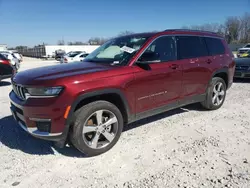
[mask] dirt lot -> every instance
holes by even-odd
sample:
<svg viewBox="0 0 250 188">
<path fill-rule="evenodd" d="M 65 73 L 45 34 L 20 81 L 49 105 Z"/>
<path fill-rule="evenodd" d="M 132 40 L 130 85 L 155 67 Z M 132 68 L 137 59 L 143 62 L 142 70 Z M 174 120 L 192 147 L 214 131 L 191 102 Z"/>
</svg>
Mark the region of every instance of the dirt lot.
<svg viewBox="0 0 250 188">
<path fill-rule="evenodd" d="M 13 186 L 26 188 L 43 187 L 97 187 L 101 188 L 108 187 L 147 187 L 151 188 L 158 187 L 168 187 L 172 188 L 179 187 L 231 187 L 250 188 L 250 81 L 237 81 L 228 92 L 224 106 L 216 111 L 205 111 L 198 105 L 193 105 L 172 111 L 140 121 L 126 127 L 119 141 L 114 148 L 101 156 L 86 158 L 73 148 L 58 149 L 53 147 L 52 143 L 36 139 L 24 132 L 13 120 L 10 114 L 8 93 L 12 90 L 8 79 L 0 84 L 0 159 L 0 188 Z M 22 65 L 22 69 L 54 64 L 53 62 L 36 61 L 26 58 Z"/>
</svg>

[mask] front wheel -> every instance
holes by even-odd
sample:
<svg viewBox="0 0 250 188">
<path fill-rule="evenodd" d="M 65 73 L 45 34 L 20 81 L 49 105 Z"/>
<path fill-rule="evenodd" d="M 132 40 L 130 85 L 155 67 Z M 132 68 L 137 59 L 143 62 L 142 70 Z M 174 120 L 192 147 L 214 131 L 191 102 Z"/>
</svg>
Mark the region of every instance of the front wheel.
<svg viewBox="0 0 250 188">
<path fill-rule="evenodd" d="M 206 100 L 201 103 L 203 107 L 209 110 L 215 110 L 221 107 L 223 104 L 225 100 L 226 94 L 226 86 L 225 82 L 222 78 L 218 77 L 214 77 L 211 82 L 207 90 L 206 96 Z"/>
<path fill-rule="evenodd" d="M 123 118 L 121 113 L 119 109 L 113 104 L 109 102 L 105 101 L 95 101 L 84 106 L 79 109 L 75 113 L 75 122 L 70 136 L 72 144 L 80 151 L 89 156 L 93 156 L 101 154 L 107 151 L 113 147 L 117 142 L 121 134 L 123 127 Z"/>
</svg>

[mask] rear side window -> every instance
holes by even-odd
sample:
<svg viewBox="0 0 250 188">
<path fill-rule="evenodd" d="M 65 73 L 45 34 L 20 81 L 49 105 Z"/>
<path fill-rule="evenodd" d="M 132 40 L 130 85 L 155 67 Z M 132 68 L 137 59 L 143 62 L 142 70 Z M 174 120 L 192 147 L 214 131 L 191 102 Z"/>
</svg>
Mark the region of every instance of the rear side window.
<svg viewBox="0 0 250 188">
<path fill-rule="evenodd" d="M 177 36 L 178 54 L 178 58 L 181 59 L 197 58 L 200 57 L 207 56 L 208 54 L 207 50 L 206 45 L 203 38 L 202 37 L 194 36 L 179 36 L 178 38 Z"/>
<path fill-rule="evenodd" d="M 222 39 L 214 38 L 205 37 L 205 40 L 208 48 L 209 54 L 210 55 L 217 55 L 224 54 L 225 52 L 225 48 L 221 40 Z"/>
</svg>

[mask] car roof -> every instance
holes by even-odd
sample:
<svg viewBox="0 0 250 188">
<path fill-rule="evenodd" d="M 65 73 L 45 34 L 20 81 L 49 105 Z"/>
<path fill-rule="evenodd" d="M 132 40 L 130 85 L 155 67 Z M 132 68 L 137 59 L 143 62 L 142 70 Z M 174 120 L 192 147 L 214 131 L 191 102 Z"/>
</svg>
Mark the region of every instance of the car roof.
<svg viewBox="0 0 250 188">
<path fill-rule="evenodd" d="M 207 36 L 223 38 L 223 37 L 214 32 L 199 30 L 181 29 L 167 29 L 167 30 L 156 32 L 152 32 L 136 33 L 123 36 L 116 38 L 127 37 L 151 37 L 159 35 L 166 35 L 175 34 L 194 35 Z"/>
</svg>

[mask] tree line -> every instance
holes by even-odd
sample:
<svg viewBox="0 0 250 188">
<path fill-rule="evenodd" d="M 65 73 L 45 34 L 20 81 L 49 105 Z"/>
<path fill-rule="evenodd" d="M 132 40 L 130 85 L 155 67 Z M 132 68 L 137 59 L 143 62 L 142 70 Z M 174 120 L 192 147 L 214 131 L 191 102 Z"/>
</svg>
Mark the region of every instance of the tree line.
<svg viewBox="0 0 250 188">
<path fill-rule="evenodd" d="M 106 41 L 110 39 L 111 38 L 96 37 L 92 37 L 86 42 L 77 41 L 73 42 L 67 42 L 67 43 L 63 40 L 58 40 L 57 44 L 60 45 L 101 45 L 106 42 Z M 124 32 L 120 32 L 118 35 L 118 36 L 122 36 L 134 33 L 135 32 L 129 31 L 122 31 Z"/>
<path fill-rule="evenodd" d="M 209 23 L 201 25 L 184 26 L 183 29 L 189 29 L 202 30 L 214 32 L 218 33 L 218 34 L 223 36 L 227 41 L 230 44 L 246 43 L 250 43 L 250 13 L 245 13 L 244 15 L 240 16 L 235 16 L 227 17 L 224 23 Z"/>
<path fill-rule="evenodd" d="M 214 32 L 224 37 L 229 44 L 233 44 L 250 43 L 250 13 L 246 13 L 241 16 L 233 16 L 227 17 L 224 23 L 207 23 L 200 25 L 183 26 L 181 29 L 189 29 L 198 30 L 209 31 Z M 109 39 L 107 39 L 99 37 L 94 37 L 90 39 L 89 38 L 88 42 L 69 42 L 68 45 L 94 44 L 99 45 L 103 44 L 103 43 Z M 117 35 L 121 36 L 133 33 L 134 32 L 128 31 L 124 31 Z M 61 44 L 63 43 L 58 43 Z"/>
<path fill-rule="evenodd" d="M 233 16 L 227 17 L 224 23 L 207 23 L 200 25 L 194 25 L 184 26 L 180 28 L 182 29 L 186 29 L 201 30 L 214 32 L 224 37 L 229 44 L 233 44 L 250 43 L 250 13 L 246 13 L 241 16 Z M 80 41 L 76 41 L 72 42 L 72 41 L 66 42 L 62 39 L 63 40 L 58 40 L 57 44 L 60 45 L 101 45 L 105 42 L 111 38 L 95 37 L 91 37 L 88 41 L 84 42 Z M 117 36 L 122 36 L 134 33 L 131 31 L 122 31 L 124 32 L 120 32 Z M 25 48 L 29 48 L 26 46 L 17 46 L 16 49 Z M 37 45 L 34 47 L 38 47 L 40 46 L 45 45 L 45 43 L 41 44 L 43 45 Z"/>
</svg>

